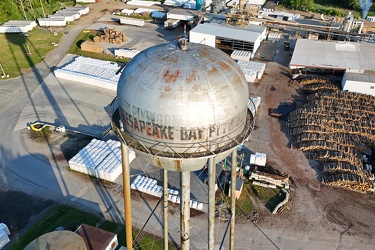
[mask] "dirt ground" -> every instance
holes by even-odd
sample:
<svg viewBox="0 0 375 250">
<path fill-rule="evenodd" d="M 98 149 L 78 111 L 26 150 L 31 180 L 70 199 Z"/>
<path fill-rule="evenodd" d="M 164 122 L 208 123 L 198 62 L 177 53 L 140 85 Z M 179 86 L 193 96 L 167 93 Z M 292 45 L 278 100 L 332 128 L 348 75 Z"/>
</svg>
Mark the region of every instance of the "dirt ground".
<svg viewBox="0 0 375 250">
<path fill-rule="evenodd" d="M 262 99 L 256 120 L 256 128 L 253 132 L 246 146 L 253 151 L 266 153 L 268 163 L 277 170 L 292 177 L 294 182 L 291 189 L 291 200 L 281 215 L 274 216 L 267 210 L 256 207 L 262 218 L 260 224 L 265 227 L 286 228 L 291 231 L 302 232 L 313 235 L 317 232 L 329 235 L 340 234 L 340 240 L 344 236 L 354 236 L 363 239 L 373 240 L 375 231 L 374 221 L 375 217 L 375 198 L 373 194 L 365 194 L 339 189 L 321 184 L 317 179 L 319 172 L 316 161 L 307 159 L 301 151 L 290 148 L 291 139 L 287 133 L 286 122 L 268 115 L 268 108 L 277 108 L 280 104 L 303 100 L 304 96 L 299 89 L 298 85 L 289 83 L 288 59 L 290 60 L 289 52 L 282 50 L 281 43 L 272 45 L 274 50 L 279 50 L 272 61 L 268 61 L 265 73 L 261 81 L 255 84 L 250 84 L 250 96 L 260 96 Z"/>
</svg>

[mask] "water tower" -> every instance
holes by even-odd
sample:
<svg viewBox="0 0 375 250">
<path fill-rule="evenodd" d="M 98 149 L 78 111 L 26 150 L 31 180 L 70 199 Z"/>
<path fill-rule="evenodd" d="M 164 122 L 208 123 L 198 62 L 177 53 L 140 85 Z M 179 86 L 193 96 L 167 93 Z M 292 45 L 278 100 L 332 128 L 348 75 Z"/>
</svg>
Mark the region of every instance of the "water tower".
<svg viewBox="0 0 375 250">
<path fill-rule="evenodd" d="M 220 50 L 201 44 L 189 43 L 184 38 L 180 42 L 157 45 L 143 51 L 133 58 L 124 69 L 118 83 L 117 96 L 118 108 L 112 116 L 113 127 L 125 147 L 131 147 L 138 156 L 143 155 L 154 165 L 164 169 L 164 202 L 168 205 L 167 176 L 167 171 L 176 171 L 181 172 L 181 196 L 180 200 L 181 208 L 181 249 L 189 249 L 190 227 L 190 172 L 208 166 L 209 182 L 209 204 L 208 215 L 209 235 L 208 239 L 209 249 L 214 249 L 214 235 L 215 175 L 214 166 L 233 152 L 233 159 L 236 160 L 236 147 L 249 137 L 253 127 L 253 117 L 247 108 L 248 102 L 248 85 L 241 70 L 234 60 Z M 164 210 L 164 237 L 168 237 L 167 220 L 168 210 Z M 236 182 L 232 175 L 232 184 Z"/>
</svg>

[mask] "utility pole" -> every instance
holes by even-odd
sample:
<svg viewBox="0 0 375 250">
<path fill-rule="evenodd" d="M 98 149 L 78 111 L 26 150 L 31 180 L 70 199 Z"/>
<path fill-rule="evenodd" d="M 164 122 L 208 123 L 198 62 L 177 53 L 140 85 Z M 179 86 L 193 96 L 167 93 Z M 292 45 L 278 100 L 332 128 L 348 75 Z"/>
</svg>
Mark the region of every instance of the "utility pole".
<svg viewBox="0 0 375 250">
<path fill-rule="evenodd" d="M 131 206 L 130 185 L 130 177 L 129 156 L 129 149 L 127 145 L 123 142 L 121 142 L 122 167 L 123 173 L 123 186 L 124 198 L 125 226 L 126 240 L 126 244 L 127 250 L 133 250 L 132 228 L 132 219 Z"/>
</svg>

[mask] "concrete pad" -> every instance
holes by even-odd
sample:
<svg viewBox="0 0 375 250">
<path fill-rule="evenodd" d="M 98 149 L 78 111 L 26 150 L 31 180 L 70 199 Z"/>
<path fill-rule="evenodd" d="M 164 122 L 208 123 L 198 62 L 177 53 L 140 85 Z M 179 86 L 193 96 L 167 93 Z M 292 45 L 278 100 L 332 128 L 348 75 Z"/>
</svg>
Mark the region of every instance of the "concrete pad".
<svg viewBox="0 0 375 250">
<path fill-rule="evenodd" d="M 105 109 L 112 101 L 116 97 L 116 92 L 108 89 L 100 88 L 86 84 L 57 78 L 51 72 L 44 81 L 32 94 L 30 98 L 27 102 L 13 131 L 20 130 L 26 128 L 27 123 L 38 121 L 48 123 L 56 126 L 63 125 L 68 129 L 96 137 L 102 137 L 102 133 L 109 127 L 110 119 Z M 61 62 L 59 66 L 69 61 L 73 55 L 67 55 Z"/>
</svg>

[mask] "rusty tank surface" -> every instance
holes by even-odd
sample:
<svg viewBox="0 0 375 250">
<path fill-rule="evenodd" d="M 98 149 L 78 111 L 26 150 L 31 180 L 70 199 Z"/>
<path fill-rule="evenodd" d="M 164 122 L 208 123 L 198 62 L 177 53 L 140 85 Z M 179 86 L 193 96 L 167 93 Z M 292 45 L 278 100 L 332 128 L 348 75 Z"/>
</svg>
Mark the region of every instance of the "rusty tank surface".
<svg viewBox="0 0 375 250">
<path fill-rule="evenodd" d="M 157 45 L 142 51 L 129 62 L 123 71 L 118 83 L 117 96 L 118 106 L 118 116 L 122 123 L 123 129 L 122 135 L 127 144 L 139 154 L 148 155 L 154 165 L 173 171 L 193 171 L 203 168 L 209 158 L 215 156 L 216 163 L 224 158 L 241 143 L 247 139 L 252 129 L 253 118 L 247 107 L 248 101 L 248 85 L 243 73 L 235 61 L 222 51 L 206 45 L 180 41 L 180 42 Z"/>
</svg>

